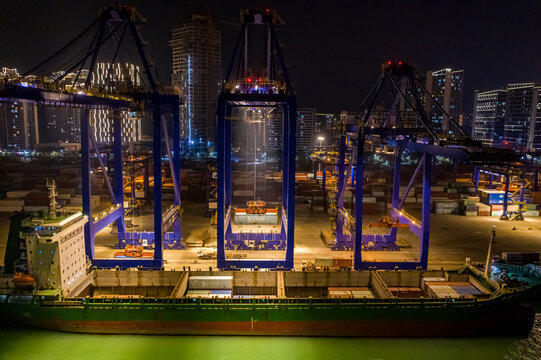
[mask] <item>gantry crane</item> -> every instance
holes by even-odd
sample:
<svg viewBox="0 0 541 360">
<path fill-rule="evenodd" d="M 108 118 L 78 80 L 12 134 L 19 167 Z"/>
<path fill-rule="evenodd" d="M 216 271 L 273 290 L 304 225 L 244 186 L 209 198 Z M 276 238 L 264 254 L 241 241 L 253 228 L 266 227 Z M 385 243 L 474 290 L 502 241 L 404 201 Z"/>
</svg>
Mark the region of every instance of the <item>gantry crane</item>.
<svg viewBox="0 0 541 360">
<path fill-rule="evenodd" d="M 340 240 L 354 249 L 354 269 L 382 268 L 387 269 L 426 269 L 428 261 L 428 249 L 430 229 L 430 196 L 432 160 L 435 155 L 473 164 L 507 164 L 517 160 L 517 155 L 512 151 L 503 149 L 483 148 L 480 142 L 473 141 L 425 88 L 415 67 L 401 61 L 390 60 L 382 64 L 381 75 L 361 104 L 360 109 L 367 103 L 366 111 L 362 114 L 358 113 L 355 123 L 346 124 L 345 132 L 341 138 L 341 144 L 352 143 L 353 148 L 346 168 L 346 147 L 342 145 L 340 149 L 338 192 L 337 231 L 337 245 Z M 392 226 L 388 235 L 363 235 L 362 217 L 365 145 L 369 142 L 395 147 L 393 178 L 392 206 L 391 215 L 393 223 L 405 224 L 420 240 L 420 249 L 417 261 L 411 262 L 375 262 L 363 261 L 361 253 L 363 246 L 369 243 L 394 244 L 396 240 L 397 228 Z M 400 183 L 401 155 L 404 150 L 422 153 L 422 157 L 407 187 L 403 199 L 399 195 Z M 406 212 L 403 208 L 404 201 L 417 176 L 422 171 L 422 219 L 417 219 Z M 353 231 L 349 234 L 340 231 L 346 224 L 351 223 L 350 216 L 341 206 L 347 180 L 353 171 L 355 165 L 355 211 L 356 217 Z M 390 116 L 379 126 L 368 125 L 370 117 L 383 92 L 387 92 L 392 100 L 391 111 L 397 115 L 394 124 Z M 421 96 L 433 103 L 447 121 L 446 133 L 442 133 L 435 130 L 425 111 Z M 404 100 L 418 121 L 419 127 L 408 127 L 401 117 L 397 104 L 400 99 Z M 387 85 L 389 90 L 384 90 Z"/>
<path fill-rule="evenodd" d="M 72 40 L 45 60 L 29 70 L 20 78 L 4 84 L 0 92 L 1 100 L 22 99 L 49 106 L 76 107 L 81 109 L 81 153 L 83 213 L 88 219 L 84 229 L 86 254 L 95 267 L 128 267 L 161 268 L 163 264 L 163 244 L 181 248 L 180 215 L 180 150 L 179 95 L 166 92 L 158 77 L 140 29 L 147 22 L 133 7 L 120 5 L 100 7 L 100 16 Z M 123 146 L 121 136 L 121 120 L 120 111 L 152 111 L 153 123 L 154 224 L 154 232 L 129 232 L 124 229 L 124 214 Z M 99 57 L 110 57 L 112 63 L 131 60 L 126 43 L 130 35 L 144 72 L 145 87 L 135 88 L 129 83 L 111 89 L 108 75 L 106 85 L 98 86 L 92 84 L 92 75 Z M 97 259 L 94 253 L 94 239 L 96 234 L 113 222 L 117 225 L 119 242 L 136 245 L 141 239 L 154 248 L 153 258 L 149 259 Z M 110 110 L 113 115 L 113 181 L 110 179 L 90 122 L 90 112 L 96 109 Z M 94 151 L 114 207 L 99 214 L 93 214 L 91 207 L 91 155 Z M 165 141 L 175 193 L 173 206 L 162 212 L 162 139 Z M 56 71 L 53 77 L 39 76 L 39 71 Z M 169 127 L 172 127 L 172 147 L 169 137 Z M 171 122 L 166 118 L 165 113 L 171 114 Z M 72 78 L 71 82 L 65 81 L 68 75 Z M 171 226 L 174 232 L 166 232 Z"/>
</svg>

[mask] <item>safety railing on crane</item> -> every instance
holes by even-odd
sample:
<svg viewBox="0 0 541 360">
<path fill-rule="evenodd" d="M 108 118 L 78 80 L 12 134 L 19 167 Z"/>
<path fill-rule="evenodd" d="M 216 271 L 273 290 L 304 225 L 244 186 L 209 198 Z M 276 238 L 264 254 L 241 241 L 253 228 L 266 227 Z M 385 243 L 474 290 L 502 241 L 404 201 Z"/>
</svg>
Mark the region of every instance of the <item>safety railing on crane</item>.
<svg viewBox="0 0 541 360">
<path fill-rule="evenodd" d="M 262 77 L 250 76 L 243 79 L 236 80 L 227 82 L 224 84 L 224 88 L 227 92 L 243 94 L 252 93 L 277 94 L 285 94 L 286 90 L 286 84 L 280 81 L 272 80 Z"/>
<path fill-rule="evenodd" d="M 55 92 L 60 92 L 70 94 L 82 95 L 126 101 L 131 101 L 134 99 L 124 94 L 133 93 L 135 88 L 134 87 L 130 87 L 126 84 L 117 84 L 114 91 L 105 88 L 101 86 L 89 86 L 85 89 L 71 84 L 60 83 L 54 82 L 54 80 L 47 77 L 41 77 L 31 76 L 9 80 L 10 85 L 20 86 Z"/>
</svg>

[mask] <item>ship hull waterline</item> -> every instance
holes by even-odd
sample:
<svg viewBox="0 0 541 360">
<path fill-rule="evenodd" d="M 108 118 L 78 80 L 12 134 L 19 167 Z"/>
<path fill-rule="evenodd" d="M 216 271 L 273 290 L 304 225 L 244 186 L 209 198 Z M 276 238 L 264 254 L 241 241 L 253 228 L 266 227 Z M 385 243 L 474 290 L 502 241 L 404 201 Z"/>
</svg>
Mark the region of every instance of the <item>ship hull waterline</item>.
<svg viewBox="0 0 541 360">
<path fill-rule="evenodd" d="M 260 335 L 283 336 L 343 336 L 366 337 L 455 337 L 501 335 L 528 335 L 533 325 L 535 312 L 532 307 L 506 303 L 487 304 L 468 307 L 421 307 L 409 305 L 377 307 L 364 306 L 358 308 L 344 305 L 333 307 L 313 305 L 307 306 L 268 305 L 246 306 L 203 305 L 192 307 L 182 306 L 126 307 L 119 304 L 106 307 L 85 307 L 22 305 L 11 304 L 3 313 L 13 319 L 30 325 L 53 330 L 78 333 L 111 334 L 201 335 Z"/>
</svg>

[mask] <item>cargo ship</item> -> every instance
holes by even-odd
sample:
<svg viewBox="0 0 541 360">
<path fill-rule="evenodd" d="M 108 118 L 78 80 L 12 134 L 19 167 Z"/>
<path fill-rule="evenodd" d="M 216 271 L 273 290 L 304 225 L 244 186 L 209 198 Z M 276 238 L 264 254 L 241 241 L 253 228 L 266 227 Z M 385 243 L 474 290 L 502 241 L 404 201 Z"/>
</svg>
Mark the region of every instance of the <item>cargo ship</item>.
<svg viewBox="0 0 541 360">
<path fill-rule="evenodd" d="M 409 337 L 449 337 L 499 335 L 527 335 L 533 326 L 535 312 L 532 306 L 524 304 L 524 300 L 540 282 L 538 278 L 530 283 L 520 282 L 508 287 L 488 277 L 472 266 L 466 265 L 457 271 L 202 271 L 146 271 L 94 270 L 67 296 L 54 292 L 12 293 L 0 295 L 0 310 L 3 316 L 28 324 L 48 329 L 79 333 L 130 334 L 330 336 Z M 536 272 L 526 268 L 520 268 L 529 279 Z"/>
</svg>

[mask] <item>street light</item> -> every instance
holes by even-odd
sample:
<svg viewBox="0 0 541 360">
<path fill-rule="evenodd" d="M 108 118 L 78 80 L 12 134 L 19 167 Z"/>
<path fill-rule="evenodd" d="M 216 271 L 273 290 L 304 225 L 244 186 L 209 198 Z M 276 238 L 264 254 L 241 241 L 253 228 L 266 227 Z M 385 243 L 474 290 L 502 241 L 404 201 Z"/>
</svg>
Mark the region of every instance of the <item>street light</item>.
<svg viewBox="0 0 541 360">
<path fill-rule="evenodd" d="M 322 136 L 318 136 L 319 144 L 319 150 L 322 151 L 322 141 L 323 141 L 326 139 Z M 317 167 L 319 167 L 318 171 L 321 172 L 321 162 L 319 162 L 319 166 Z M 317 173 L 315 177 L 317 178 Z"/>
<path fill-rule="evenodd" d="M 325 139 L 323 136 L 319 136 L 318 139 L 320 143 L 319 146 L 321 151 L 322 148 L 322 141 L 326 140 Z"/>
</svg>

